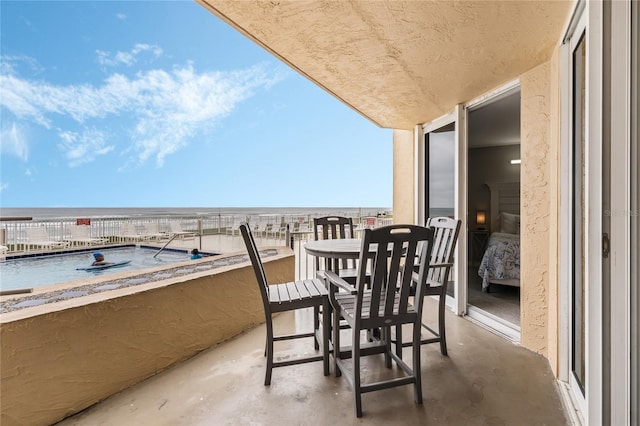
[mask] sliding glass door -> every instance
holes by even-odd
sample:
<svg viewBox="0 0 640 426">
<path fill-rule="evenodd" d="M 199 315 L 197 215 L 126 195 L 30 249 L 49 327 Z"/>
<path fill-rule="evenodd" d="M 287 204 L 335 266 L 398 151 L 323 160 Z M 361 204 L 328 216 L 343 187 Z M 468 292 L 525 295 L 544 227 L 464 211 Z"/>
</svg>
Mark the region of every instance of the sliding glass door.
<svg viewBox="0 0 640 426">
<path fill-rule="evenodd" d="M 465 169 L 461 166 L 460 147 L 461 134 L 460 129 L 460 120 L 461 108 L 456 107 L 452 112 L 440 118 L 422 126 L 423 131 L 416 147 L 418 154 L 418 162 L 417 191 L 416 195 L 417 203 L 416 222 L 423 225 L 428 217 L 444 216 L 463 220 L 455 257 L 455 265 L 452 271 L 447 290 L 447 304 L 458 314 L 462 313 L 466 302 L 463 298 L 460 282 L 464 282 L 466 278 L 462 264 L 466 264 L 466 256 L 461 256 L 466 250 L 464 239 L 466 225 L 459 212 L 465 210 L 460 205 L 462 189 L 458 183 L 464 180 L 458 174 Z"/>
</svg>

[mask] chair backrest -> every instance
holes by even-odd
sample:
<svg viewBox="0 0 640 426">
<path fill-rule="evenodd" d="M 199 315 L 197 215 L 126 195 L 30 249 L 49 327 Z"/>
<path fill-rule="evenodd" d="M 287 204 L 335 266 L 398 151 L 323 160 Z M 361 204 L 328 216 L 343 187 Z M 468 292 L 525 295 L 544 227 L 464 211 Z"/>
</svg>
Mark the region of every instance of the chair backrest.
<svg viewBox="0 0 640 426">
<path fill-rule="evenodd" d="M 300 232 L 307 232 L 311 231 L 311 230 L 308 223 L 306 222 L 301 222 L 303 223 L 299 223 L 298 230 Z"/>
<path fill-rule="evenodd" d="M 314 240 L 339 239 L 354 238 L 353 233 L 353 225 L 352 218 L 339 216 L 326 216 L 313 219 L 313 228 Z M 354 267 L 355 263 L 352 259 L 350 263 L 348 259 L 339 259 L 341 269 Z M 320 258 L 316 256 L 316 270 L 321 270 Z"/>
<path fill-rule="evenodd" d="M 40 241 L 47 241 L 51 240 L 45 227 L 41 226 L 26 228 L 27 239 L 33 242 Z"/>
<path fill-rule="evenodd" d="M 356 304 L 356 322 L 374 327 L 388 324 L 408 315 L 409 299 L 413 295 L 412 284 L 412 276 L 414 269 L 414 262 L 407 259 L 415 259 L 417 255 L 421 259 L 418 275 L 417 298 L 422 296 L 420 292 L 427 278 L 433 238 L 433 229 L 417 225 L 404 225 L 400 224 L 365 230 L 359 259 L 360 265 L 359 272 L 356 283 L 357 293 Z M 363 312 L 363 308 L 368 304 L 363 303 L 365 292 L 370 289 L 366 296 L 370 298 L 370 311 Z M 422 306 L 419 302 L 415 307 L 415 312 L 420 318 Z M 370 253 L 372 245 L 376 245 L 374 258 Z M 371 277 L 367 278 L 367 266 L 369 266 Z"/>
<path fill-rule="evenodd" d="M 433 248 L 431 252 L 430 265 L 445 264 L 452 264 L 454 259 L 454 254 L 459 232 L 461 221 L 446 217 L 435 217 L 427 219 L 426 226 L 432 228 L 434 232 L 433 244 Z M 430 268 L 427 278 L 427 285 L 434 287 L 442 285 L 446 286 L 451 268 L 451 266 L 436 268 Z"/>
<path fill-rule="evenodd" d="M 148 222 L 143 224 L 146 233 L 151 234 L 158 234 L 160 233 L 159 228 L 159 224 L 156 222 Z"/>
<path fill-rule="evenodd" d="M 240 225 L 240 230 L 248 253 L 251 261 L 256 278 L 260 291 L 266 316 L 269 317 L 271 311 L 269 303 L 269 294 L 268 283 L 262 262 L 252 233 L 249 224 L 245 222 Z"/>
<path fill-rule="evenodd" d="M 128 236 L 132 236 L 139 235 L 136 225 L 132 223 L 127 222 L 120 224 L 120 231 L 123 235 Z"/>
<path fill-rule="evenodd" d="M 81 225 L 71 224 L 68 229 L 73 239 L 74 238 L 90 238 L 90 226 L 88 225 Z"/>
<path fill-rule="evenodd" d="M 170 221 L 169 224 L 170 231 L 174 233 L 179 233 L 183 232 L 182 228 L 179 222 L 175 221 Z"/>
</svg>

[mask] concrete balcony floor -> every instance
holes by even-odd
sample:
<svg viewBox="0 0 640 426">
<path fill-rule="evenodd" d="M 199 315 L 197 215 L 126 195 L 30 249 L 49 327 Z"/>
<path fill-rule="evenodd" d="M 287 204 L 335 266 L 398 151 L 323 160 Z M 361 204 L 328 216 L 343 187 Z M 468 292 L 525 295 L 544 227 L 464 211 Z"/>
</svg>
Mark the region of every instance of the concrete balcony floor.
<svg viewBox="0 0 640 426">
<path fill-rule="evenodd" d="M 60 426 L 81 425 L 330 425 L 357 424 L 381 425 L 402 424 L 443 425 L 568 425 L 556 381 L 545 358 L 510 342 L 462 318 L 447 311 L 448 357 L 441 356 L 438 344 L 423 345 L 421 349 L 424 404 L 414 404 L 412 385 L 362 395 L 364 418 L 356 419 L 352 391 L 343 377 L 323 376 L 321 363 L 317 362 L 274 369 L 271 386 L 263 386 L 266 361 L 263 356 L 265 327 L 261 325 L 150 378 L 60 422 Z M 294 328 L 310 329 L 311 319 L 309 312 L 280 314 L 275 321 L 276 332 L 290 332 Z M 395 364 L 391 370 L 385 369 L 382 354 L 366 357 L 362 365 L 363 381 L 375 380 L 380 375 L 399 374 Z M 314 351 L 310 339 L 275 344 L 283 357 Z M 430 299 L 426 305 L 425 319 L 429 322 L 435 317 L 436 303 Z M 410 348 L 405 348 L 405 359 L 410 360 Z"/>
</svg>

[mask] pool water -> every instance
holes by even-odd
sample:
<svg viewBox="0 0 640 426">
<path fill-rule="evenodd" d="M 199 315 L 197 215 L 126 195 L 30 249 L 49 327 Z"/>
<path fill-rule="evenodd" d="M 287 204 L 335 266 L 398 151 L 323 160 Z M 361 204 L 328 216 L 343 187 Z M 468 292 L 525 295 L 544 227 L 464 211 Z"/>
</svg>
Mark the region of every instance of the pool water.
<svg viewBox="0 0 640 426">
<path fill-rule="evenodd" d="M 75 270 L 78 268 L 90 266 L 94 260 L 93 255 L 94 250 L 65 254 L 59 254 L 10 260 L 0 262 L 0 290 L 9 290 L 38 287 L 98 276 L 104 276 L 120 272 L 130 271 L 155 267 L 186 261 L 190 259 L 190 255 L 187 251 L 169 250 L 163 250 L 157 257 L 153 257 L 159 249 L 154 248 L 135 246 L 128 246 L 115 248 L 99 249 L 105 257 L 105 261 L 111 262 L 132 261 L 127 265 L 99 270 Z"/>
</svg>

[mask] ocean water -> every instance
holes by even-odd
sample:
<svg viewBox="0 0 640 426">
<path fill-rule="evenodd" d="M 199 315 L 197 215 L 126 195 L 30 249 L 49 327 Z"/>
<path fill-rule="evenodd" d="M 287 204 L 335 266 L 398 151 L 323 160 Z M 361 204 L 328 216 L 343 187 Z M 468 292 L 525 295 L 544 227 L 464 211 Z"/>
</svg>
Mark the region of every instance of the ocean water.
<svg viewBox="0 0 640 426">
<path fill-rule="evenodd" d="M 167 207 L 135 208 L 68 208 L 64 207 L 46 208 L 8 208 L 0 207 L 0 217 L 4 219 L 9 218 L 20 218 L 29 217 L 35 220 L 58 218 L 87 218 L 157 216 L 201 216 L 266 215 L 270 214 L 279 215 L 324 215 L 335 214 L 356 217 L 374 216 L 391 212 L 391 208 L 387 207 L 285 207 L 236 207 L 216 208 L 210 207 L 177 208 Z"/>
</svg>

